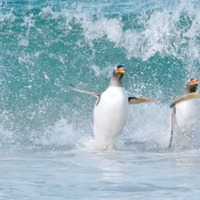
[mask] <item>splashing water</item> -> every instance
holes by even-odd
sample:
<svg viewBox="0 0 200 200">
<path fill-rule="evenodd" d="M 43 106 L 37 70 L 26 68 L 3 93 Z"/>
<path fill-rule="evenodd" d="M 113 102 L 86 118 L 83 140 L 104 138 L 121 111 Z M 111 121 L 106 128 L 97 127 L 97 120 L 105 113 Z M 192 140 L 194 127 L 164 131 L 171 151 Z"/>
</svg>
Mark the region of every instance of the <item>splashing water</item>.
<svg viewBox="0 0 200 200">
<path fill-rule="evenodd" d="M 56 136 L 61 132 L 66 143 L 76 143 L 77 141 L 66 138 L 65 134 L 81 132 L 86 137 L 92 135 L 92 111 L 95 99 L 84 95 L 77 94 L 67 89 L 67 84 L 72 83 L 86 90 L 101 92 L 106 88 L 111 74 L 111 69 L 118 64 L 124 64 L 127 68 L 127 73 L 125 78 L 126 88 L 130 95 L 143 96 L 159 99 L 156 103 L 143 106 L 132 106 L 129 121 L 123 135 L 133 140 L 153 141 L 162 146 L 166 146 L 170 127 L 169 117 L 170 113 L 169 105 L 171 101 L 182 94 L 184 81 L 193 76 L 199 77 L 199 16 L 198 2 L 184 0 L 169 4 L 166 2 L 160 5 L 156 0 L 149 3 L 145 1 L 139 2 L 120 1 L 114 2 L 105 2 L 101 1 L 94 3 L 86 1 L 78 3 L 71 3 L 52 1 L 41 3 L 32 0 L 28 3 L 9 1 L 1 4 L 0 29 L 1 52 L 0 57 L 0 75 L 1 95 L 0 99 L 1 119 L 1 143 L 23 144 L 34 145 L 45 138 Z M 55 139 L 61 146 L 63 141 Z"/>
<path fill-rule="evenodd" d="M 199 179 L 200 170 L 199 147 L 191 144 L 191 148 L 180 148 L 168 150 L 170 127 L 170 103 L 183 94 L 185 81 L 191 78 L 200 76 L 199 58 L 200 48 L 200 12 L 199 1 L 179 0 L 175 1 L 165 0 L 131 0 L 83 0 L 79 1 L 67 0 L 50 0 L 46 1 L 32 0 L 25 1 L 3 0 L 0 4 L 0 151 L 0 199 L 50 199 L 54 200 L 73 199 L 120 200 L 139 199 L 158 200 L 175 199 L 189 199 L 198 200 L 200 192 Z M 129 118 L 117 145 L 117 149 L 113 151 L 97 151 L 93 137 L 92 124 L 92 112 L 96 99 L 86 95 L 77 93 L 68 89 L 68 85 L 71 83 L 85 90 L 96 92 L 103 92 L 108 84 L 112 69 L 122 63 L 127 69 L 124 79 L 126 90 L 130 96 L 145 97 L 157 99 L 154 103 L 135 105 L 131 105 Z M 199 145 L 199 137 L 195 142 Z"/>
</svg>

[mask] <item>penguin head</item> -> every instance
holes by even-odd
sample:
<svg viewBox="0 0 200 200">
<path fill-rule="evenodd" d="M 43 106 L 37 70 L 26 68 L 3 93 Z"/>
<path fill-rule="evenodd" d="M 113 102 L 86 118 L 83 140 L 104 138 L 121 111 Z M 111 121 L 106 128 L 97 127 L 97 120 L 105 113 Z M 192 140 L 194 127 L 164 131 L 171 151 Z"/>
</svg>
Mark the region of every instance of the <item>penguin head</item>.
<svg viewBox="0 0 200 200">
<path fill-rule="evenodd" d="M 186 83 L 186 91 L 189 93 L 196 92 L 197 90 L 199 79 L 195 78 L 193 78 L 189 79 Z"/>
<path fill-rule="evenodd" d="M 119 79 L 117 80 L 121 80 L 123 77 L 126 70 L 123 65 L 119 65 L 116 67 L 115 68 L 113 72 L 113 77 Z"/>
<path fill-rule="evenodd" d="M 126 70 L 123 65 L 118 65 L 113 71 L 113 75 L 110 81 L 109 86 L 123 87 L 123 79 L 122 81 L 125 72 Z"/>
</svg>

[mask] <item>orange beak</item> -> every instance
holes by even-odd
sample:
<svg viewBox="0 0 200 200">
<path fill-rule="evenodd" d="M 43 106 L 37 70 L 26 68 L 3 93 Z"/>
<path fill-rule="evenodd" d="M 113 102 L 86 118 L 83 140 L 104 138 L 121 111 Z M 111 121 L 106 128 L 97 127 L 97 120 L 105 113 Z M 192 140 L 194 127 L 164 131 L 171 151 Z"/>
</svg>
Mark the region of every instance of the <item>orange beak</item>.
<svg viewBox="0 0 200 200">
<path fill-rule="evenodd" d="M 120 73 L 125 73 L 126 69 L 125 71 L 125 68 L 120 68 L 115 70 L 117 71 L 115 72 Z"/>
<path fill-rule="evenodd" d="M 191 81 L 191 84 L 194 85 L 198 85 L 199 79 L 195 79 Z"/>
</svg>

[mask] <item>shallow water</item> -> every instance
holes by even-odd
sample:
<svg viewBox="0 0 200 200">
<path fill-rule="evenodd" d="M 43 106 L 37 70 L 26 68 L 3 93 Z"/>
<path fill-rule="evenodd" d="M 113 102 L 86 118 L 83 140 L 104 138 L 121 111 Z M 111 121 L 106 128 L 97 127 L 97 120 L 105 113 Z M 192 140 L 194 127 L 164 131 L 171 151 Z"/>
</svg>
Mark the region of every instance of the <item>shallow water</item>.
<svg viewBox="0 0 200 200">
<path fill-rule="evenodd" d="M 157 198 L 162 199 L 199 199 L 200 191 L 200 185 L 199 181 L 200 167 L 199 150 L 194 150 L 178 152 L 138 152 L 122 150 L 118 150 L 109 152 L 91 152 L 84 150 L 75 149 L 70 151 L 35 152 L 7 153 L 1 154 L 0 167 L 1 174 L 0 187 L 0 195 L 1 199 L 59 199 L 116 199 L 120 200 L 131 199 L 153 199 Z"/>
</svg>

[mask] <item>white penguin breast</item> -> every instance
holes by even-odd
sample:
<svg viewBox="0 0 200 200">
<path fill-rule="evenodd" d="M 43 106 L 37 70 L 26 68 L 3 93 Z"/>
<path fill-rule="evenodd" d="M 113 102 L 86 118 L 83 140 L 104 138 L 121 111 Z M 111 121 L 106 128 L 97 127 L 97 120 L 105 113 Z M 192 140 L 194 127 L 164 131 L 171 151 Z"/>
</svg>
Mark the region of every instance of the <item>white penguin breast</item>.
<svg viewBox="0 0 200 200">
<path fill-rule="evenodd" d="M 191 130 L 191 126 L 196 126 L 197 122 L 199 125 L 200 117 L 200 99 L 191 99 L 193 100 L 188 100 L 180 103 L 176 105 L 176 119 L 179 127 L 182 128 L 190 128 Z"/>
<path fill-rule="evenodd" d="M 97 139 L 102 138 L 109 140 L 110 140 L 111 143 L 117 135 L 119 135 L 122 129 L 126 122 L 128 115 L 129 108 L 128 97 L 123 87 L 116 87 L 110 86 L 101 96 L 99 102 L 95 105 L 94 112 L 94 134 Z"/>
</svg>

